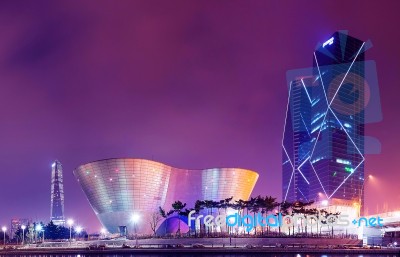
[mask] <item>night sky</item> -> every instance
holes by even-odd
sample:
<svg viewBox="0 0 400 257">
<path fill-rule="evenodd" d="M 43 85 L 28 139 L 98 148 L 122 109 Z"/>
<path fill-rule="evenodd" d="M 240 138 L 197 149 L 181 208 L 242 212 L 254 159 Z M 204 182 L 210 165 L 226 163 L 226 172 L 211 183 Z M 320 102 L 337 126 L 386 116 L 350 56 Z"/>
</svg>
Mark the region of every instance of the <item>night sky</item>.
<svg viewBox="0 0 400 257">
<path fill-rule="evenodd" d="M 376 60 L 384 121 L 366 126 L 366 134 L 378 138 L 382 144 L 382 154 L 367 157 L 365 173 L 375 176 L 366 186 L 367 208 L 369 213 L 400 208 L 399 139 L 400 123 L 399 119 L 400 31 L 399 1 L 377 1 L 373 4 L 362 1 L 96 1 L 16 1 L 0 1 L 0 202 L 0 224 L 9 226 L 11 217 L 48 221 L 50 214 L 50 181 L 52 160 L 59 159 L 64 166 L 65 214 L 91 231 L 99 231 L 100 225 L 72 173 L 73 169 L 86 162 L 113 157 L 130 157 L 150 159 L 183 168 L 239 167 L 255 170 L 261 174 L 253 195 L 266 194 L 281 198 L 281 142 L 287 99 L 286 71 L 312 66 L 314 48 L 318 42 L 323 42 L 336 30 L 348 29 L 349 35 L 373 42 L 373 47 L 366 52 L 366 59 Z"/>
</svg>

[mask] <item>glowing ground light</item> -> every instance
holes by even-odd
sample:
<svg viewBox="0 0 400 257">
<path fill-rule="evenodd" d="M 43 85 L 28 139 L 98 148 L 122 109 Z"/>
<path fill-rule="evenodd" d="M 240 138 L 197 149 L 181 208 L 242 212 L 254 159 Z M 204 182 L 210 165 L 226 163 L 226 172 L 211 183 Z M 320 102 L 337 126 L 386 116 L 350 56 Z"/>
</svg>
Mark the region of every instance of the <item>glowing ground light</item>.
<svg viewBox="0 0 400 257">
<path fill-rule="evenodd" d="M 72 219 L 68 219 L 67 222 L 68 226 L 72 227 L 71 226 L 73 225 L 74 221 Z"/>
<path fill-rule="evenodd" d="M 138 214 L 133 214 L 131 218 L 131 220 L 135 223 L 139 221 L 140 217 Z"/>
<path fill-rule="evenodd" d="M 76 229 L 76 231 L 78 234 L 82 232 L 83 228 L 80 226 L 79 225 Z"/>
</svg>

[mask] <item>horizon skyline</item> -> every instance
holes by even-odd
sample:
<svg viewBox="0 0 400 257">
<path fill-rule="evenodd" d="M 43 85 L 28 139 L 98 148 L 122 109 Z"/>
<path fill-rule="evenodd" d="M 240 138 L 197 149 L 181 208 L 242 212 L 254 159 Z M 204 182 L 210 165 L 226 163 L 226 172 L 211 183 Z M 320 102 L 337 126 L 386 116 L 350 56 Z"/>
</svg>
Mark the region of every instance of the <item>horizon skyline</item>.
<svg viewBox="0 0 400 257">
<path fill-rule="evenodd" d="M 144 1 L 110 3 L 106 1 L 65 1 L 55 2 L 42 0 L 37 2 L 21 1 L 0 1 L 0 25 L 4 38 L 0 46 L 0 99 L 2 123 L 0 134 L 2 138 L 0 172 L 3 184 L 0 188 L 4 208 L 0 215 L 0 225 L 9 225 L 12 218 L 30 218 L 44 221 L 49 219 L 51 165 L 55 159 L 63 163 L 65 206 L 65 219 L 72 218 L 91 230 L 100 229 L 100 224 L 71 172 L 81 165 L 96 160 L 126 157 L 154 160 L 176 167 L 199 169 L 211 167 L 238 167 L 256 171 L 260 176 L 252 195 L 270 195 L 281 199 L 281 143 L 288 92 L 285 74 L 290 70 L 312 66 L 311 54 L 318 43 L 324 43 L 334 31 L 345 29 L 353 36 L 371 41 L 375 46 L 368 51 L 367 59 L 376 61 L 382 104 L 383 122 L 366 125 L 366 134 L 378 138 L 382 144 L 382 153 L 378 155 L 366 155 L 365 176 L 374 175 L 374 180 L 365 185 L 366 205 L 368 214 L 387 209 L 400 209 L 399 171 L 395 164 L 398 154 L 400 122 L 398 118 L 398 89 L 395 85 L 399 68 L 400 51 L 396 51 L 396 44 L 400 39 L 400 32 L 395 30 L 389 34 L 383 30 L 399 22 L 396 10 L 400 3 L 394 1 L 388 4 L 329 1 L 322 3 L 300 3 L 293 1 L 283 3 L 226 1 L 218 2 L 152 1 L 148 3 Z"/>
</svg>

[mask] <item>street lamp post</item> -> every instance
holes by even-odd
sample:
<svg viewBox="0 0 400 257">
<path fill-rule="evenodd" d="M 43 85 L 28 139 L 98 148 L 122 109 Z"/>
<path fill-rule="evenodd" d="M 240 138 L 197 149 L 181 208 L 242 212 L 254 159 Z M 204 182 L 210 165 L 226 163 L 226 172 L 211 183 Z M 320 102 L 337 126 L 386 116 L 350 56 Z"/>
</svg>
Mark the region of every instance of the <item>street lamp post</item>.
<svg viewBox="0 0 400 257">
<path fill-rule="evenodd" d="M 3 245 L 5 245 L 5 233 L 7 229 L 6 226 L 4 226 L 2 227 L 3 235 Z"/>
<path fill-rule="evenodd" d="M 101 231 L 100 231 L 103 238 L 104 239 L 105 238 L 106 230 L 105 228 L 101 228 Z"/>
<path fill-rule="evenodd" d="M 24 225 L 22 225 L 21 228 L 23 232 L 22 239 L 22 245 L 24 245 L 24 231 L 26 228 L 26 226 Z"/>
<path fill-rule="evenodd" d="M 137 229 L 136 227 L 138 220 L 139 222 L 140 216 L 136 213 L 132 215 L 132 219 L 131 217 L 134 227 L 135 236 L 136 242 L 136 247 L 138 246 L 138 242 Z"/>
<path fill-rule="evenodd" d="M 358 216 L 361 216 L 361 209 L 363 206 L 365 190 L 365 185 L 369 180 L 373 179 L 373 175 L 369 174 L 366 178 L 361 178 L 363 181 L 360 190 L 361 191 L 359 195 L 359 204 L 357 212 L 358 212 Z"/>
<path fill-rule="evenodd" d="M 77 238 L 79 241 L 79 237 L 82 230 L 82 228 L 83 227 L 79 226 L 77 227 L 76 227 L 75 231 L 76 231 L 78 238 Z"/>
<path fill-rule="evenodd" d="M 36 234 L 38 234 L 38 238 L 39 237 L 38 239 L 40 240 L 40 233 L 42 230 L 42 226 L 43 225 L 40 224 L 36 225 L 35 230 L 36 230 Z M 43 237 L 42 242 L 44 241 L 44 231 L 43 233 Z"/>
<path fill-rule="evenodd" d="M 67 222 L 67 223 L 69 227 L 70 232 L 70 236 L 69 240 L 71 241 L 72 235 L 72 226 L 74 222 L 72 219 L 68 219 Z"/>
</svg>

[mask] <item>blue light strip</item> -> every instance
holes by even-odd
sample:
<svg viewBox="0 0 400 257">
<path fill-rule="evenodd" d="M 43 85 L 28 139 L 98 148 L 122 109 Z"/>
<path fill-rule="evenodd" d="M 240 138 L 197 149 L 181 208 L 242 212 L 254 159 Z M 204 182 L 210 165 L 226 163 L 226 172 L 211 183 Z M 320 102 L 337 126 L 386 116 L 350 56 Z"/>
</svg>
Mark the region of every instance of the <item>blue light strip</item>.
<svg viewBox="0 0 400 257">
<path fill-rule="evenodd" d="M 364 41 L 362 45 L 363 46 L 361 46 L 352 62 L 343 79 L 331 101 L 329 103 L 328 101 L 324 87 L 324 86 L 318 62 L 314 51 L 314 55 L 315 59 L 320 76 L 322 85 L 323 87 L 328 106 L 323 122 L 320 124 L 323 124 L 329 111 L 332 113 L 340 125 L 347 135 L 350 140 L 353 144 L 362 158 L 362 160 L 354 169 L 353 173 L 349 174 L 344 180 L 333 192 L 328 198 L 329 200 L 337 191 L 347 180 L 351 175 L 353 175 L 358 168 L 365 160 L 365 158 L 346 130 L 343 125 L 338 118 L 331 108 L 331 105 L 339 90 L 341 86 L 348 74 L 359 54 L 365 43 Z M 313 154 L 317 141 L 316 139 L 311 155 Z M 319 178 L 311 162 L 311 165 L 319 181 Z M 321 131 L 322 127 L 321 125 L 317 138 L 317 140 Z M 320 182 L 323 189 L 325 189 L 323 187 L 321 181 Z M 325 190 L 324 190 L 325 194 L 326 194 Z"/>
<path fill-rule="evenodd" d="M 319 78 L 320 78 L 323 90 L 327 104 L 328 104 L 328 100 L 325 90 L 325 88 L 322 77 L 319 66 L 317 58 L 315 53 L 314 51 L 314 56 L 317 66 L 317 67 L 319 74 Z"/>
<path fill-rule="evenodd" d="M 303 193 L 300 189 L 299 186 L 297 189 L 303 196 L 308 203 L 308 199 Z"/>
<path fill-rule="evenodd" d="M 361 46 L 352 62 L 350 66 L 342 80 L 339 86 L 331 100 L 329 104 L 330 107 L 332 103 L 341 87 L 344 81 L 352 67 L 359 54 L 363 47 L 365 43 L 364 41 L 362 45 L 363 46 Z"/>
<path fill-rule="evenodd" d="M 310 159 L 310 157 L 308 157 L 302 164 L 301 163 L 297 169 L 300 173 L 304 179 L 307 183 L 307 184 L 311 184 L 309 182 L 301 171 L 300 169 L 302 165 L 303 166 L 306 161 Z"/>
<path fill-rule="evenodd" d="M 323 119 L 319 128 L 319 129 L 316 140 L 315 139 L 315 143 L 314 145 L 311 153 L 310 156 L 312 156 L 314 152 L 316 145 L 318 141 L 318 139 L 320 135 L 322 127 L 323 123 L 324 124 L 327 114 L 328 111 L 326 111 L 324 117 L 324 119 Z"/>
<path fill-rule="evenodd" d="M 300 111 L 300 115 L 306 130 L 309 136 L 311 136 L 310 132 L 308 131 L 307 126 L 305 122 L 301 113 Z"/>
<path fill-rule="evenodd" d="M 319 182 L 321 186 L 321 187 L 323 190 L 327 198 L 328 198 L 328 195 L 324 188 L 322 183 L 318 175 L 317 174 L 317 173 L 310 160 L 310 164 L 315 174 L 316 175 Z"/>
<path fill-rule="evenodd" d="M 288 186 L 285 196 L 284 201 L 286 201 L 289 189 L 290 189 L 290 185 L 294 174 L 294 169 L 293 169 L 290 180 Z"/>
<path fill-rule="evenodd" d="M 310 103 L 312 103 L 311 97 L 310 96 L 308 92 L 304 83 L 303 79 L 301 79 L 302 84 L 307 95 L 309 99 Z"/>
<path fill-rule="evenodd" d="M 287 107 L 285 117 L 285 121 L 283 133 L 282 142 L 282 147 L 285 152 L 286 155 L 292 167 L 292 172 L 290 180 L 288 186 L 285 196 L 284 201 L 286 201 L 288 193 L 290 186 L 294 173 L 294 167 L 286 150 L 283 142 L 285 137 L 286 123 L 287 118 L 288 114 L 289 106 L 290 102 L 290 98 L 292 86 L 292 82 L 290 82 L 289 89 L 288 99 L 287 103 Z"/>
</svg>

